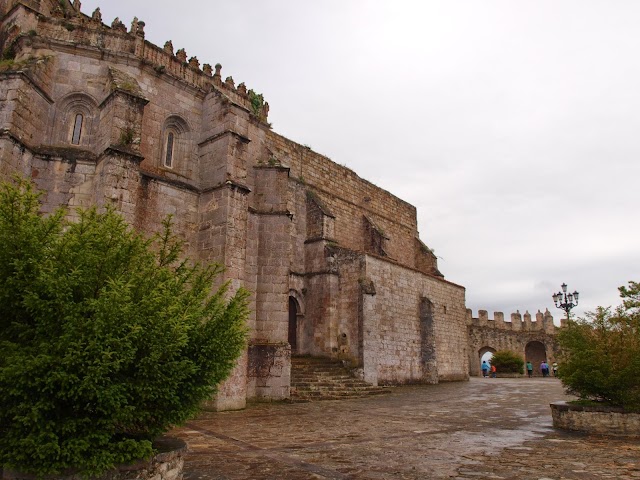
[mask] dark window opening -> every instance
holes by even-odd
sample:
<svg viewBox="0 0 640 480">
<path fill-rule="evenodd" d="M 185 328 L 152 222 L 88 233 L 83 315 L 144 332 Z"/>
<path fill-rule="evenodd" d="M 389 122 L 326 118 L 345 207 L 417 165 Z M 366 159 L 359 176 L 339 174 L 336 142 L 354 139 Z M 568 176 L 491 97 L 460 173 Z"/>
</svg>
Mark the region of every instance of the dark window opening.
<svg viewBox="0 0 640 480">
<path fill-rule="evenodd" d="M 79 145 L 81 137 L 83 121 L 83 115 L 78 113 L 75 117 L 73 132 L 72 137 L 72 144 L 77 145 Z"/>
<path fill-rule="evenodd" d="M 174 134 L 170 131 L 167 136 L 166 149 L 164 165 L 167 167 L 172 167 L 173 152 L 174 142 Z"/>
</svg>

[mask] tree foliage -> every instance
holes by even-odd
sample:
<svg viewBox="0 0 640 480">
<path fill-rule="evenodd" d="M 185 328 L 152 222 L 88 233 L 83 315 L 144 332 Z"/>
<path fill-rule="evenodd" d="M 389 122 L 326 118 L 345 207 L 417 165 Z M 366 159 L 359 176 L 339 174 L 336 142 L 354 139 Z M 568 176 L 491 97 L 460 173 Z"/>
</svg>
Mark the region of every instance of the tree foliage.
<svg viewBox="0 0 640 480">
<path fill-rule="evenodd" d="M 568 392 L 576 395 L 585 400 L 593 400 L 623 407 L 629 411 L 640 411 L 640 333 L 640 284 L 630 281 L 628 286 L 619 288 L 624 303 L 612 312 L 610 308 L 598 307 L 595 312 L 588 313 L 586 318 L 570 322 L 566 328 L 561 330 L 558 339 L 562 352 L 559 371 L 559 375 Z"/>
<path fill-rule="evenodd" d="M 231 296 L 226 285 L 212 292 L 212 287 L 221 267 L 194 265 L 180 259 L 183 247 L 172 235 L 168 219 L 162 234 L 148 240 L 131 229 L 119 215 L 110 210 L 100 214 L 95 208 L 78 212 L 79 220 L 67 223 L 62 210 L 45 217 L 39 214 L 39 196 L 29 182 L 17 179 L 15 183 L 0 185 L 0 383 L 0 465 L 40 475 L 57 473 L 71 469 L 86 475 L 97 475 L 117 465 L 152 455 L 152 439 L 194 415 L 202 401 L 214 394 L 216 385 L 228 376 L 245 344 L 246 292 L 242 290 Z"/>
<path fill-rule="evenodd" d="M 521 374 L 524 373 L 524 360 L 517 354 L 509 350 L 499 350 L 494 353 L 491 359 L 491 365 L 496 366 L 497 372 L 498 374 L 503 373 L 517 373 Z"/>
</svg>

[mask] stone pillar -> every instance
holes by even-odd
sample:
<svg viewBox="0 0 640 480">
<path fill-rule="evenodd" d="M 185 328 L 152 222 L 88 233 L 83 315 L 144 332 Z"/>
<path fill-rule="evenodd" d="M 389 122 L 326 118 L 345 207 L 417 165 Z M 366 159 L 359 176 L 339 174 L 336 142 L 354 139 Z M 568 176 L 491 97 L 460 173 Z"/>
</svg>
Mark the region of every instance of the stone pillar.
<svg viewBox="0 0 640 480">
<path fill-rule="evenodd" d="M 317 239 L 305 241 L 305 265 L 307 293 L 303 353 L 331 357 L 349 358 L 360 363 L 358 350 L 362 342 L 357 329 L 351 330 L 347 319 L 342 317 L 348 322 L 341 328 L 339 320 L 338 295 L 346 293 L 340 291 L 339 265 L 343 261 L 339 252 L 331 251 L 326 240 Z M 343 340 L 341 333 L 352 332 L 345 340 L 352 343 L 353 351 L 345 344 L 339 345 Z M 356 304 L 359 300 L 355 293 L 351 301 Z"/>
<path fill-rule="evenodd" d="M 288 301 L 289 287 L 288 283 L 291 248 L 291 213 L 287 210 L 288 178 L 288 169 L 283 167 L 264 167 L 256 170 L 256 184 L 254 196 L 254 211 L 258 218 L 258 265 L 256 299 L 257 322 L 255 339 L 259 341 L 278 342 L 288 342 Z"/>
<path fill-rule="evenodd" d="M 141 139 L 144 108 L 149 101 L 136 92 L 139 88 L 136 82 L 135 87 L 129 91 L 119 87 L 119 83 L 134 82 L 130 77 L 123 75 L 121 79 L 115 77 L 119 73 L 113 74 L 112 84 L 113 92 L 100 104 L 100 127 L 98 135 L 98 143 L 101 151 L 109 147 L 139 154 Z"/>
<path fill-rule="evenodd" d="M 200 259 L 206 262 L 216 262 L 224 266 L 225 272 L 221 281 L 230 281 L 232 293 L 242 286 L 254 289 L 255 279 L 249 278 L 250 270 L 255 271 L 256 267 L 253 263 L 258 256 L 258 242 L 256 238 L 255 218 L 250 214 L 251 189 L 247 184 L 248 146 L 250 142 L 246 131 L 241 135 L 230 127 L 243 121 L 212 92 L 203 102 L 203 140 L 198 144 L 200 188 L 205 191 L 200 195 L 199 208 L 199 226 L 197 236 L 197 248 Z M 239 360 L 229 379 L 220 386 L 218 394 L 210 405 L 217 410 L 245 408 L 247 397 L 256 396 L 255 384 L 249 385 L 247 379 L 248 372 L 265 372 L 267 361 L 256 364 L 252 355 L 263 350 L 251 348 L 255 335 L 256 295 L 250 298 L 250 317 L 248 321 L 250 332 L 250 344 L 248 350 Z M 280 349 L 272 349 L 269 353 L 273 367 L 280 379 L 285 378 L 288 390 L 290 365 L 283 369 L 278 366 L 284 361 L 288 365 L 289 354 Z"/>
<path fill-rule="evenodd" d="M 199 209 L 199 221 L 200 225 L 197 237 L 197 246 L 201 260 L 210 263 L 215 262 L 224 266 L 225 270 L 216 287 L 220 286 L 223 281 L 230 281 L 230 293 L 237 291 L 244 283 L 246 266 L 248 229 L 248 189 L 229 181 L 218 188 L 201 195 Z M 227 380 L 220 386 L 216 398 L 208 405 L 217 410 L 230 410 L 244 408 L 246 404 L 247 392 L 247 369 L 250 362 L 249 355 L 245 352 Z M 255 310 L 252 303 L 250 309 Z"/>
<path fill-rule="evenodd" d="M 108 148 L 99 159 L 94 176 L 87 176 L 92 179 L 80 188 L 72 190 L 78 197 L 70 200 L 68 204 L 73 205 L 83 202 L 83 189 L 90 188 L 93 194 L 93 204 L 100 206 L 112 206 L 126 219 L 129 224 L 134 225 L 136 218 L 136 212 L 139 205 L 139 199 L 136 194 L 140 181 L 140 171 L 139 166 L 143 157 L 132 152 L 128 152 L 113 148 Z"/>
<path fill-rule="evenodd" d="M 436 338 L 435 334 L 433 304 L 427 297 L 421 297 L 420 302 L 420 322 L 421 344 L 421 360 L 423 372 L 422 377 L 422 381 L 426 383 L 433 384 L 438 383 L 438 374 L 436 350 Z"/>
<path fill-rule="evenodd" d="M 379 317 L 377 310 L 377 298 L 374 287 L 371 283 L 370 288 L 363 289 L 361 296 L 361 308 L 360 306 L 362 320 L 363 342 L 362 348 L 363 372 L 364 380 L 369 383 L 376 386 L 378 385 L 378 358 L 379 354 L 378 349 L 379 335 L 377 321 Z"/>
<path fill-rule="evenodd" d="M 292 248 L 292 215 L 288 209 L 289 196 L 288 183 L 289 169 L 281 166 L 270 166 L 255 169 L 255 188 L 251 210 L 257 218 L 257 230 L 258 241 L 256 287 L 255 296 L 255 328 L 249 351 L 249 389 L 255 391 L 256 396 L 275 400 L 289 398 L 290 356 L 290 347 L 288 343 L 289 278 Z M 267 370 L 264 365 L 272 365 Z"/>
<path fill-rule="evenodd" d="M 140 88 L 134 79 L 112 68 L 109 73 L 112 92 L 99 106 L 100 112 L 100 123 L 96 138 L 100 154 L 92 187 L 94 194 L 94 202 L 98 205 L 112 205 L 133 225 L 136 221 L 136 211 L 138 207 L 138 199 L 136 195 L 140 181 L 139 164 L 144 158 L 140 153 L 143 117 L 148 100 L 142 96 Z"/>
<path fill-rule="evenodd" d="M 201 189 L 214 188 L 230 180 L 254 190 L 249 170 L 257 158 L 261 156 L 264 133 L 261 129 L 253 128 L 248 113 L 232 107 L 230 103 L 219 96 L 218 91 L 212 91 L 205 99 L 203 103 L 203 125 L 202 140 L 199 144 L 200 166 L 200 172 Z"/>
</svg>

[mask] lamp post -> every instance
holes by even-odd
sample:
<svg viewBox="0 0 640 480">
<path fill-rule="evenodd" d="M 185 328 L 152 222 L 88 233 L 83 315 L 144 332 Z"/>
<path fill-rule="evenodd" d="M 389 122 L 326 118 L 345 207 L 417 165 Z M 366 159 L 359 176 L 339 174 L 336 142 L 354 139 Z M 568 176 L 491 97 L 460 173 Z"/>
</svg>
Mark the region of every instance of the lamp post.
<svg viewBox="0 0 640 480">
<path fill-rule="evenodd" d="M 570 310 L 578 305 L 579 292 L 575 291 L 567 294 L 567 286 L 564 282 L 561 287 L 562 287 L 562 292 L 559 292 L 552 295 L 553 300 L 556 307 L 562 309 L 566 312 L 568 321 L 570 318 Z"/>
</svg>

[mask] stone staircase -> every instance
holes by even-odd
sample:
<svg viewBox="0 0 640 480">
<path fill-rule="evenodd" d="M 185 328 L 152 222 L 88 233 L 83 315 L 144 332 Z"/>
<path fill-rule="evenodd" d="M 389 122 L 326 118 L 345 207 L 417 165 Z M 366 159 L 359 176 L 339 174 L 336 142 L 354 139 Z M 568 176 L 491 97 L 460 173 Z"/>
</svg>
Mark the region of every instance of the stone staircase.
<svg viewBox="0 0 640 480">
<path fill-rule="evenodd" d="M 293 356 L 291 370 L 291 401 L 298 402 L 317 400 L 333 400 L 355 398 L 388 393 L 391 389 L 383 387 L 377 387 L 353 377 L 348 369 L 343 366 L 342 362 L 326 358 L 305 356 Z"/>
</svg>

